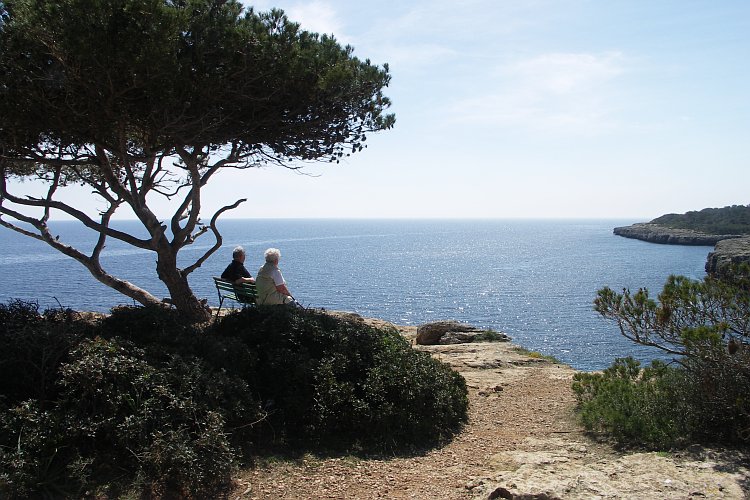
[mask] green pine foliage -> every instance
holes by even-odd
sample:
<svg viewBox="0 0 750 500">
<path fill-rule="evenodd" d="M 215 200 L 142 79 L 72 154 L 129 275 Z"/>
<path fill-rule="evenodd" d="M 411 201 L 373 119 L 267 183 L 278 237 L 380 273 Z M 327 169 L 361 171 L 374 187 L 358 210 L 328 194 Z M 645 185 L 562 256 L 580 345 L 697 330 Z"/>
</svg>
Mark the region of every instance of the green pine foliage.
<svg viewBox="0 0 750 500">
<path fill-rule="evenodd" d="M 467 418 L 467 391 L 463 378 L 443 364 L 415 350 L 395 331 L 375 328 L 358 321 L 337 318 L 324 313 L 273 307 L 234 312 L 207 328 L 184 324 L 176 313 L 159 308 L 124 307 L 95 322 L 65 310 L 39 312 L 36 304 L 16 301 L 0 306 L 0 496 L 8 498 L 102 496 L 210 498 L 224 494 L 237 465 L 265 453 L 312 451 L 356 453 L 411 452 L 449 440 Z"/>
<path fill-rule="evenodd" d="M 684 214 L 667 214 L 650 221 L 654 223 L 669 227 L 681 229 L 689 229 L 709 234 L 750 234 L 750 205 L 734 205 L 721 208 L 708 208 L 698 211 L 690 211 Z"/>
<path fill-rule="evenodd" d="M 633 359 L 620 359 L 602 373 L 582 373 L 576 375 L 573 387 L 577 396 L 582 423 L 590 430 L 605 432 L 621 442 L 662 449 L 689 443 L 728 443 L 743 446 L 750 442 L 750 332 L 750 267 L 734 265 L 723 277 L 709 276 L 699 281 L 677 276 L 670 277 L 656 300 L 651 299 L 647 290 L 615 292 L 607 287 L 599 291 L 594 307 L 602 316 L 617 322 L 622 334 L 633 342 L 658 348 L 674 356 L 675 362 L 669 365 L 655 361 L 644 369 Z"/>
</svg>

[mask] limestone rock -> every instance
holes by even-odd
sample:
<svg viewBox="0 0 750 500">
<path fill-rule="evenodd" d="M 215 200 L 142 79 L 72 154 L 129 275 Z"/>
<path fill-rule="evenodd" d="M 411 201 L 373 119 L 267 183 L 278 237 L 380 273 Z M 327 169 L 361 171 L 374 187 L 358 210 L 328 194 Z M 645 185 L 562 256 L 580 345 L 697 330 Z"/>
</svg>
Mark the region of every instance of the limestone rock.
<svg viewBox="0 0 750 500">
<path fill-rule="evenodd" d="M 713 251 L 708 254 L 705 270 L 708 274 L 721 275 L 722 272 L 729 264 L 750 263 L 750 237 L 724 240 L 717 243 Z"/>
<path fill-rule="evenodd" d="M 465 343 L 469 343 L 473 341 L 477 334 L 476 332 L 460 332 L 448 331 L 443 335 L 439 338 L 438 343 L 442 345 L 460 344 Z"/>
<path fill-rule="evenodd" d="M 420 345 L 443 345 L 469 343 L 473 342 L 477 337 L 483 334 L 487 334 L 490 330 L 481 329 L 455 321 L 438 321 L 424 324 L 417 328 L 417 332 L 416 343 Z M 495 340 L 508 341 L 511 339 L 506 335 L 501 333 L 495 333 L 499 337 Z"/>
<path fill-rule="evenodd" d="M 637 239 L 653 243 L 704 246 L 711 246 L 716 244 L 720 241 L 729 239 L 740 238 L 741 235 L 732 234 L 718 235 L 704 233 L 687 229 L 679 229 L 652 223 L 637 223 L 630 226 L 618 227 L 614 228 L 613 232 L 617 235 L 629 238 Z"/>
</svg>

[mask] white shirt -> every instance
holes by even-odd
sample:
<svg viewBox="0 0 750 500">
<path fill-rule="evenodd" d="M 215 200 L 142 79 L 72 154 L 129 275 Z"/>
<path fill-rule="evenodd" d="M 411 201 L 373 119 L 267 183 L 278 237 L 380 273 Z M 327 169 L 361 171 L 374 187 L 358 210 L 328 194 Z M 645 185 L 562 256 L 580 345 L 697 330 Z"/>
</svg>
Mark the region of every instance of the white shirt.
<svg viewBox="0 0 750 500">
<path fill-rule="evenodd" d="M 273 279 L 275 286 L 284 285 L 285 281 L 281 272 L 279 268 L 277 267 L 276 267 L 269 273 L 271 278 Z"/>
</svg>

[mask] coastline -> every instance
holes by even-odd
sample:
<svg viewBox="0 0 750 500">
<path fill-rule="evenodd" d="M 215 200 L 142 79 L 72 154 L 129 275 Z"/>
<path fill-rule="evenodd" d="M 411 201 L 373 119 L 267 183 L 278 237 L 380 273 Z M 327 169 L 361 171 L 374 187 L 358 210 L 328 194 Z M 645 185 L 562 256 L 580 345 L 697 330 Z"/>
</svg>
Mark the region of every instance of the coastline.
<svg viewBox="0 0 750 500">
<path fill-rule="evenodd" d="M 725 268 L 731 264 L 750 263 L 750 236 L 733 234 L 713 235 L 685 229 L 676 229 L 653 223 L 638 223 L 628 226 L 613 228 L 613 234 L 620 236 L 652 243 L 674 245 L 709 246 L 714 246 L 714 250 L 708 253 L 704 270 L 710 275 L 721 275 Z"/>
<path fill-rule="evenodd" d="M 576 372 L 573 368 L 525 353 L 511 342 L 499 342 L 420 346 L 413 346 L 448 364 L 464 376 L 469 390 L 470 418 L 464 429 L 443 447 L 407 457 L 321 457 L 306 455 L 295 460 L 274 460 L 240 471 L 232 498 L 272 499 L 281 498 L 373 498 L 450 499 L 527 498 L 685 498 L 696 496 L 715 498 L 744 498 L 750 478 L 746 455 L 736 451 L 693 446 L 687 451 L 660 453 L 619 450 L 586 434 L 575 422 L 575 400 L 570 381 Z M 417 327 L 396 325 L 379 319 L 363 318 L 353 313 L 340 313 L 373 325 L 394 328 L 409 340 L 415 340 Z"/>
<path fill-rule="evenodd" d="M 679 229 L 653 223 L 636 223 L 629 226 L 617 227 L 613 229 L 613 234 L 629 238 L 636 239 L 652 243 L 680 245 L 705 246 L 714 246 L 720 241 L 742 237 L 742 235 L 732 234 L 718 235 L 705 233 L 687 229 Z"/>
</svg>

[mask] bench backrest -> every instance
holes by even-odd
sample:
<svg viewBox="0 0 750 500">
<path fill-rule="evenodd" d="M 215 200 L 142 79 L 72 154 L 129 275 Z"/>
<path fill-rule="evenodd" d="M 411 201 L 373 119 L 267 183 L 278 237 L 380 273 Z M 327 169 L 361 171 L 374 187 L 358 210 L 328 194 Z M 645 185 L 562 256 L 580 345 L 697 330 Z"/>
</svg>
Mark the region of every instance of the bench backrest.
<svg viewBox="0 0 750 500">
<path fill-rule="evenodd" d="M 257 292 L 255 284 L 246 283 L 238 284 L 234 284 L 228 281 L 218 277 L 213 277 L 219 295 L 238 302 L 246 304 L 253 304 L 256 302 Z"/>
</svg>

